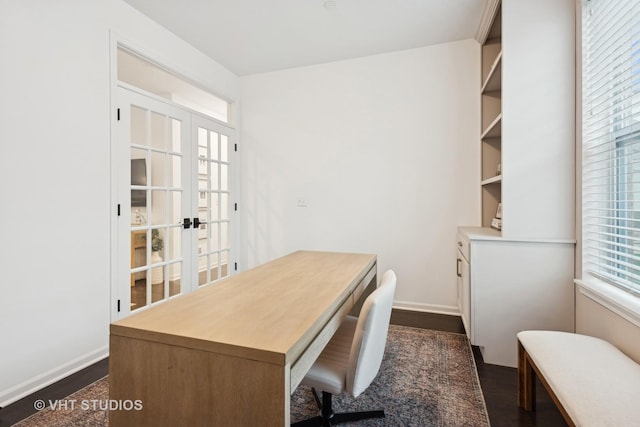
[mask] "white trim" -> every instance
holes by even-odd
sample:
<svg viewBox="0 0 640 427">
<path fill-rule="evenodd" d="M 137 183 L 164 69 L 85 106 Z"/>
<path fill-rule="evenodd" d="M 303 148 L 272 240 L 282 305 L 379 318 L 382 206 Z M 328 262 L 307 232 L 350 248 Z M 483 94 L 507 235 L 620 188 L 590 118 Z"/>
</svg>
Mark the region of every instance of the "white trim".
<svg viewBox="0 0 640 427">
<path fill-rule="evenodd" d="M 45 387 L 63 379 L 109 356 L 109 346 L 103 346 L 96 350 L 74 359 L 67 363 L 36 376 L 9 389 L 0 392 L 0 407 L 4 407 L 33 393 Z"/>
<path fill-rule="evenodd" d="M 476 32 L 475 39 L 477 41 L 481 44 L 485 43 L 489 33 L 492 24 L 497 12 L 498 8 L 500 4 L 500 0 L 488 0 L 485 4 L 485 6 L 482 13 L 480 22 Z"/>
<path fill-rule="evenodd" d="M 575 279 L 574 281 L 577 286 L 579 292 L 586 297 L 599 304 L 625 319 L 640 328 L 640 298 L 614 286 L 606 283 L 595 278 L 590 277 L 587 279 Z"/>
<path fill-rule="evenodd" d="M 192 115 L 198 116 L 207 120 L 210 120 L 230 130 L 235 131 L 236 127 L 231 123 L 226 122 L 192 109 L 181 104 L 175 102 L 171 100 L 144 90 L 130 84 L 118 80 L 116 83 L 117 88 L 122 88 L 127 90 L 144 96 L 169 106 L 183 110 Z"/>
<path fill-rule="evenodd" d="M 574 154 L 575 176 L 574 184 L 575 204 L 575 233 L 576 237 L 575 262 L 575 273 L 577 278 L 582 270 L 582 147 L 582 60 L 582 0 L 575 0 L 575 41 L 576 45 L 575 52 L 575 137 Z"/>
<path fill-rule="evenodd" d="M 186 81 L 191 84 L 212 94 L 226 101 L 233 105 L 236 101 L 233 97 L 221 93 L 209 84 L 205 83 L 205 76 L 199 75 L 191 70 L 187 69 L 181 64 L 171 59 L 161 52 L 146 45 L 141 44 L 116 30 L 112 29 L 110 32 L 110 37 L 112 41 L 112 50 L 115 42 L 115 48 L 122 48 L 138 56 L 160 68 Z M 230 122 L 234 119 L 230 116 Z M 115 54 L 115 49 L 111 51 Z"/>
<path fill-rule="evenodd" d="M 460 316 L 460 312 L 458 306 L 449 306 L 428 304 L 408 302 L 404 301 L 394 301 L 393 308 L 397 309 L 413 311 L 425 312 L 439 314 L 451 315 Z"/>
<path fill-rule="evenodd" d="M 457 231 L 468 238 L 467 240 L 501 241 L 508 242 L 544 243 L 559 244 L 576 244 L 576 240 L 571 238 L 543 238 L 521 237 L 506 237 L 500 234 L 500 232 L 492 228 L 484 227 L 460 226 Z"/>
</svg>

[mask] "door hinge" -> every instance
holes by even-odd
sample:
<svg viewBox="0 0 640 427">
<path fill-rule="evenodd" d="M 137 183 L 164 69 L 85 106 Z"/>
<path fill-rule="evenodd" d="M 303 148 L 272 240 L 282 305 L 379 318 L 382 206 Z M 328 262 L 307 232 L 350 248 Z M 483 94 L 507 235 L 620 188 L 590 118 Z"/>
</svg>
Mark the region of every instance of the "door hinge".
<svg viewBox="0 0 640 427">
<path fill-rule="evenodd" d="M 121 301 L 119 298 L 117 301 L 117 312 L 120 312 L 121 310 Z"/>
<path fill-rule="evenodd" d="M 117 216 L 121 216 L 121 206 L 119 203 L 117 206 Z"/>
<path fill-rule="evenodd" d="M 234 145 L 234 151 L 237 152 L 238 150 L 238 146 L 236 142 Z"/>
<path fill-rule="evenodd" d="M 234 270 L 237 271 L 238 269 L 238 263 L 236 262 L 234 262 Z"/>
<path fill-rule="evenodd" d="M 236 203 L 234 203 L 234 211 L 237 211 L 238 209 L 238 204 Z"/>
<path fill-rule="evenodd" d="M 117 121 L 120 121 L 120 108 L 118 108 L 117 111 Z"/>
</svg>

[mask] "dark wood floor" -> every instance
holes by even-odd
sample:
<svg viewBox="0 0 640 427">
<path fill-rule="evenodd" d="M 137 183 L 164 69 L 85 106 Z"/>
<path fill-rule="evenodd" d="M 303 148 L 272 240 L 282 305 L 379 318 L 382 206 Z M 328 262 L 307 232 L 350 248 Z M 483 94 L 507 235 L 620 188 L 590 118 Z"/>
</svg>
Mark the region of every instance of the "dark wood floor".
<svg viewBox="0 0 640 427">
<path fill-rule="evenodd" d="M 541 385 L 537 385 L 537 411 L 529 414 L 517 407 L 516 396 L 516 369 L 487 364 L 483 362 L 479 349 L 474 347 L 474 353 L 480 381 L 492 427 L 509 426 L 543 426 L 548 427 L 567 426 L 562 417 Z M 33 405 L 36 400 L 41 399 L 45 401 L 61 399 L 108 374 L 108 358 L 20 400 L 0 410 L 0 427 L 10 426 L 35 412 Z M 390 321 L 394 324 L 459 333 L 465 333 L 459 317 L 410 311 L 394 310 Z"/>
<path fill-rule="evenodd" d="M 38 400 L 44 400 L 45 402 L 63 399 L 78 390 L 92 383 L 108 374 L 108 359 L 104 359 L 43 389 L 15 402 L 7 407 L 0 409 L 0 427 L 10 426 L 36 412 L 34 408 L 34 403 Z"/>
</svg>

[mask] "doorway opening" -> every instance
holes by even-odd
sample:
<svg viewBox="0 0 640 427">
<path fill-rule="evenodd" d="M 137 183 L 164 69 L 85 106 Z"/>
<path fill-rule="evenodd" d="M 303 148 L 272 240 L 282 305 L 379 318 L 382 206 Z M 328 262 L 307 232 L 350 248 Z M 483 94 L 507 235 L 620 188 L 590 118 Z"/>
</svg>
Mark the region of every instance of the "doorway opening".
<svg viewBox="0 0 640 427">
<path fill-rule="evenodd" d="M 223 279 L 235 272 L 235 207 L 236 169 L 234 160 L 236 151 L 235 130 L 229 123 L 231 119 L 231 103 L 209 93 L 132 53 L 119 47 L 117 51 L 117 91 L 116 95 L 118 114 L 113 151 L 114 157 L 112 172 L 117 176 L 116 193 L 118 215 L 115 240 L 117 247 L 115 272 L 113 316 L 114 320 Z"/>
</svg>

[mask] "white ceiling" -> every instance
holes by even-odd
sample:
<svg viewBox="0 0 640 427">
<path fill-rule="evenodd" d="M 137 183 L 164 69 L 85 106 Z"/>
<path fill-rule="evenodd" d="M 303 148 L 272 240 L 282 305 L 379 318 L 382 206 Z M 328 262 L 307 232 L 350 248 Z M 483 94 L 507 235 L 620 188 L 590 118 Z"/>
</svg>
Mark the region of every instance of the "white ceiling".
<svg viewBox="0 0 640 427">
<path fill-rule="evenodd" d="M 472 38 L 476 34 L 486 0 L 334 0 L 335 9 L 324 8 L 325 0 L 124 0 L 129 4 L 240 76 L 395 51 Z"/>
</svg>

